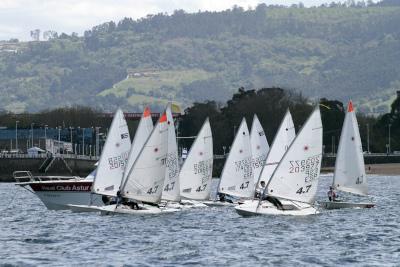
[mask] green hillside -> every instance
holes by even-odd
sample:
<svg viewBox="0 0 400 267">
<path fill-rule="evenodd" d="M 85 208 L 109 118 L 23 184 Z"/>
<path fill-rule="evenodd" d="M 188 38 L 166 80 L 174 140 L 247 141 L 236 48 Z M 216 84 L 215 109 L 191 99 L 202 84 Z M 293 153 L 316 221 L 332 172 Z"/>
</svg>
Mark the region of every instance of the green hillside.
<svg viewBox="0 0 400 267">
<path fill-rule="evenodd" d="M 189 14 L 179 10 L 168 16 L 164 14 L 151 15 L 136 21 L 126 18 L 118 22 L 108 22 L 86 31 L 83 37 L 61 34 L 49 41 L 21 43 L 0 42 L 0 103 L 2 109 L 14 111 L 34 111 L 61 106 L 86 105 L 112 111 L 118 106 L 128 110 L 140 110 L 143 104 L 162 105 L 169 100 L 174 100 L 187 106 L 196 101 L 212 100 L 225 101 L 240 87 L 246 88 L 279 87 L 297 90 L 312 98 L 324 97 L 346 101 L 351 98 L 366 112 L 385 112 L 400 87 L 400 5 L 387 0 L 370 6 L 361 3 L 350 6 L 335 4 L 312 8 L 267 6 L 263 4 L 252 10 L 244 10 L 239 7 L 220 12 L 201 12 Z"/>
</svg>

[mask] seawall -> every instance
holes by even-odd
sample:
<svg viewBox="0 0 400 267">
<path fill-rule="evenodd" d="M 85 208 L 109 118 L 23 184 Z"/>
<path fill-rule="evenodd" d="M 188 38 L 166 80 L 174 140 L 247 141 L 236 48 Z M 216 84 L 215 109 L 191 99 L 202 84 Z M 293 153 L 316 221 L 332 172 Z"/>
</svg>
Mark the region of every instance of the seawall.
<svg viewBox="0 0 400 267">
<path fill-rule="evenodd" d="M 65 162 L 60 159 L 56 159 L 49 169 L 46 173 L 38 171 L 41 166 L 45 159 L 46 158 L 0 158 L 0 182 L 15 182 L 12 175 L 14 171 L 30 171 L 34 175 L 40 175 L 44 176 L 49 175 L 55 175 L 78 176 L 85 176 L 95 169 L 94 165 L 97 161 L 97 159 L 88 159 L 68 158 L 64 158 Z M 65 165 L 66 162 L 73 172 L 71 173 Z"/>
</svg>

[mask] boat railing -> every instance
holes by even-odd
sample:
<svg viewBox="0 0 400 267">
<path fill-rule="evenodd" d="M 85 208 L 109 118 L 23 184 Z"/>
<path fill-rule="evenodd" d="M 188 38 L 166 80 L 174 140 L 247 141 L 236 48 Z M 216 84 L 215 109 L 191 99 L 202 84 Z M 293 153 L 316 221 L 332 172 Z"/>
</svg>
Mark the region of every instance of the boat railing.
<svg viewBox="0 0 400 267">
<path fill-rule="evenodd" d="M 83 179 L 83 178 L 75 176 L 35 176 L 29 171 L 13 171 L 13 176 L 17 183 L 30 182 L 52 181 L 56 181 L 73 180 L 79 180 Z"/>
</svg>

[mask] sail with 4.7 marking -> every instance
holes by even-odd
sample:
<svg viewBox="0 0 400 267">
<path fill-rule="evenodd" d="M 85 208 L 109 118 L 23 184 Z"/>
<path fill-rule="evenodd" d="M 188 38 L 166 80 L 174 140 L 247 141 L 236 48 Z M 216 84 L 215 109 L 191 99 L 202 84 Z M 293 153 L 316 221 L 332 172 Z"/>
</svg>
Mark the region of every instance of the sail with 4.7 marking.
<svg viewBox="0 0 400 267">
<path fill-rule="evenodd" d="M 237 132 L 224 166 L 221 176 L 218 192 L 227 194 L 238 197 L 249 198 L 253 195 L 254 182 L 252 168 L 252 160 L 250 138 L 248 128 L 245 119 L 243 119 Z"/>
<path fill-rule="evenodd" d="M 181 195 L 183 198 L 195 200 L 208 200 L 210 196 L 213 161 L 213 145 L 211 127 L 208 118 L 207 118 L 196 138 L 182 167 L 179 175 L 180 179 Z"/>
<path fill-rule="evenodd" d="M 163 114 L 139 153 L 132 167 L 128 172 L 127 177 L 121 188 L 121 195 L 125 197 L 141 201 L 153 203 L 157 203 L 161 200 L 161 196 L 165 177 L 168 143 L 168 122 L 166 113 L 164 112 Z M 173 123 L 170 120 L 169 123 Z"/>
<path fill-rule="evenodd" d="M 169 104 L 166 110 L 167 117 L 168 121 L 168 142 L 166 168 L 164 186 L 162 194 L 162 199 L 164 200 L 177 202 L 180 201 L 180 196 L 179 173 L 178 150 L 176 139 L 175 129 L 174 122 L 171 110 L 171 105 Z"/>
<path fill-rule="evenodd" d="M 267 185 L 266 192 L 269 195 L 280 198 L 302 202 L 313 203 L 316 194 L 320 170 L 322 155 L 322 125 L 320 111 L 318 107 L 316 107 L 282 158 L 271 178 Z"/>
<path fill-rule="evenodd" d="M 338 190 L 361 195 L 367 195 L 368 193 L 367 179 L 366 175 L 360 135 L 356 117 L 351 100 L 348 105 L 347 113 L 346 113 L 340 138 L 336 161 L 333 182 L 333 186 Z"/>
</svg>

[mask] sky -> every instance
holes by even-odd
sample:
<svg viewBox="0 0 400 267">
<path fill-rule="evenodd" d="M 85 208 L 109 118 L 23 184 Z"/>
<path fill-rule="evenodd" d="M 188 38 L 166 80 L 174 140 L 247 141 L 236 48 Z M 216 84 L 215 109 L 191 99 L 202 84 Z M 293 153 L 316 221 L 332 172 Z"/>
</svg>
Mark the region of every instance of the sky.
<svg viewBox="0 0 400 267">
<path fill-rule="evenodd" d="M 171 14 L 175 10 L 182 9 L 187 12 L 208 11 L 219 11 L 228 9 L 235 5 L 247 8 L 256 6 L 260 3 L 288 5 L 295 4 L 302 2 L 306 6 L 320 5 L 329 2 L 333 0 L 0 0 L 0 40 L 8 40 L 12 38 L 17 38 L 23 41 L 31 40 L 30 31 L 36 29 L 43 31 L 52 30 L 60 33 L 64 32 L 68 34 L 75 32 L 82 36 L 84 31 L 92 28 L 92 27 L 111 20 L 117 22 L 125 17 L 129 17 L 136 19 L 161 12 Z"/>
</svg>

